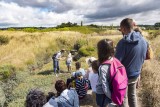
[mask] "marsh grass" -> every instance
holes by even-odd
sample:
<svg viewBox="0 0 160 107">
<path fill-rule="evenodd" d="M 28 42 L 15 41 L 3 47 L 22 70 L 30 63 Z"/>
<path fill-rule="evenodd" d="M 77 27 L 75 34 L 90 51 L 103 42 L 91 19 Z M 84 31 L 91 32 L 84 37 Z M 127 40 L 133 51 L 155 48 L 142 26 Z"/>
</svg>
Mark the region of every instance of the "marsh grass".
<svg viewBox="0 0 160 107">
<path fill-rule="evenodd" d="M 16 79 L 7 83 L 3 85 L 2 89 L 7 89 L 7 85 L 14 89 L 8 91 L 10 96 L 6 99 L 8 107 L 24 107 L 24 103 L 26 95 L 31 88 L 39 88 L 47 94 L 50 90 L 55 92 L 54 85 L 55 81 L 59 79 L 66 80 L 71 74 L 67 72 L 67 68 L 65 63 L 65 59 L 60 62 L 60 67 L 63 72 L 58 78 L 53 74 L 53 65 L 51 57 L 53 53 L 58 51 L 63 48 L 70 50 L 74 48 L 74 44 L 80 43 L 81 47 L 79 48 L 85 48 L 86 52 L 91 51 L 91 55 L 83 57 L 78 60 L 82 63 L 82 67 L 86 69 L 88 68 L 85 59 L 90 56 L 93 56 L 97 58 L 97 47 L 96 45 L 98 41 L 105 38 L 112 39 L 116 45 L 119 40 L 121 36 L 115 34 L 120 34 L 118 33 L 109 32 L 102 35 L 110 34 L 110 36 L 98 36 L 101 34 L 93 34 L 97 36 L 93 36 L 92 34 L 83 34 L 78 32 L 72 31 L 74 32 L 68 31 L 61 31 L 39 32 L 35 32 L 29 33 L 31 32 L 13 31 L 0 31 L 1 35 L 7 35 L 8 38 L 10 38 L 10 42 L 8 44 L 0 46 L 1 51 L 0 52 L 0 66 L 7 65 L 11 65 L 15 67 L 17 71 L 16 72 Z M 156 56 L 154 60 L 146 61 L 142 71 L 142 90 L 140 90 L 140 96 L 142 99 L 142 107 L 160 107 L 159 100 L 160 87 L 159 80 L 159 68 L 160 68 L 158 60 L 160 53 L 160 47 L 159 36 L 156 36 L 156 38 L 150 40 L 150 44 L 151 43 Z M 72 67 L 72 72 L 75 71 L 75 62 L 73 62 Z M 30 68 L 33 73 L 28 72 Z M 1 94 L 6 94 L 6 92 L 2 92 Z"/>
</svg>

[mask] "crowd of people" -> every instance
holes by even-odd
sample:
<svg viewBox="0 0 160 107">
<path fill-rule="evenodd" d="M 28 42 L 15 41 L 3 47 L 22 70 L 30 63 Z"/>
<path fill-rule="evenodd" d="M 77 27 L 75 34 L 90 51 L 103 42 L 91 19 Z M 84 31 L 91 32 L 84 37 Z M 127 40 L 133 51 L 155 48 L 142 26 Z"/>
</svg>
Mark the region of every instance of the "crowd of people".
<svg viewBox="0 0 160 107">
<path fill-rule="evenodd" d="M 92 93 L 93 107 L 107 107 L 111 106 L 120 107 L 136 107 L 139 105 L 137 104 L 136 87 L 137 83 L 140 77 L 142 66 L 146 57 L 147 50 L 148 44 L 146 40 L 142 37 L 141 31 L 136 28 L 137 27 L 133 19 L 129 18 L 126 18 L 121 21 L 120 26 L 120 30 L 122 33 L 123 37 L 118 43 L 115 50 L 113 41 L 109 39 L 105 39 L 101 40 L 97 43 L 97 49 L 98 59 L 91 57 L 86 59 L 88 66 L 87 70 L 82 69 L 80 61 L 75 63 L 76 71 L 72 73 L 70 78 L 68 78 L 66 82 L 62 80 L 56 80 L 55 87 L 57 94 L 50 93 L 47 97 L 42 91 L 36 89 L 29 92 L 26 98 L 26 107 L 79 107 L 79 101 L 85 98 L 89 89 L 91 89 Z M 65 52 L 62 50 L 52 56 L 53 61 L 54 73 L 59 73 L 59 60 L 61 59 L 61 55 Z M 66 60 L 66 63 L 68 71 L 71 71 L 72 55 L 69 53 Z"/>
</svg>

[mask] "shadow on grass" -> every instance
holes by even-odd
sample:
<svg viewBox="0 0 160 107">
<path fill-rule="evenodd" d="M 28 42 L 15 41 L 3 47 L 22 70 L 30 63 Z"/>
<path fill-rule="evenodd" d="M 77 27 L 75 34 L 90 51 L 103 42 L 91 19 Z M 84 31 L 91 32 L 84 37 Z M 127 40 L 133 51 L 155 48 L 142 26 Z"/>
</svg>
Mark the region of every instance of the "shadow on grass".
<svg viewBox="0 0 160 107">
<path fill-rule="evenodd" d="M 92 106 L 92 101 L 93 103 L 92 96 L 91 94 L 87 94 L 85 98 L 80 100 L 80 102 L 79 100 L 80 106 Z"/>
<path fill-rule="evenodd" d="M 53 70 L 48 70 L 40 72 L 39 71 L 38 75 L 49 75 L 53 74 Z"/>
<path fill-rule="evenodd" d="M 53 70 L 44 70 L 46 71 L 39 72 L 38 75 L 50 75 L 54 73 Z M 67 71 L 61 70 L 60 69 L 60 73 L 64 74 L 63 73 L 65 74 L 66 73 L 72 73 Z"/>
</svg>

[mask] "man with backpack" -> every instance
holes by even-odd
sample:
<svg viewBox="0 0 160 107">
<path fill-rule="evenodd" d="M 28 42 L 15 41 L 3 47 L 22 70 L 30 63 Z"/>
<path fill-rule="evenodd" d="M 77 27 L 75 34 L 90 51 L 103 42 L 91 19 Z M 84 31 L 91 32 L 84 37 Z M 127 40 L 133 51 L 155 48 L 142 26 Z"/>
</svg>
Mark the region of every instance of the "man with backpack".
<svg viewBox="0 0 160 107">
<path fill-rule="evenodd" d="M 55 73 L 60 73 L 59 64 L 59 60 L 61 59 L 62 55 L 65 51 L 63 48 L 62 50 L 56 53 L 52 56 L 53 62 L 54 73 L 57 74 Z"/>
<path fill-rule="evenodd" d="M 119 60 L 120 60 L 123 65 L 125 66 L 128 78 L 129 79 L 128 84 L 128 93 L 126 93 L 126 100 L 128 95 L 128 97 L 129 107 L 137 107 L 137 103 L 136 88 L 136 84 L 139 76 L 140 76 L 142 65 L 143 64 L 146 57 L 147 47 L 147 42 L 143 37 L 140 32 L 135 32 L 134 30 L 135 22 L 132 20 L 134 19 L 126 18 L 122 20 L 120 24 L 120 31 L 122 32 L 123 36 L 123 37 L 118 43 L 116 49 L 115 57 Z M 124 106 L 127 107 L 128 107 L 127 102 L 127 100 L 124 101 Z"/>
</svg>

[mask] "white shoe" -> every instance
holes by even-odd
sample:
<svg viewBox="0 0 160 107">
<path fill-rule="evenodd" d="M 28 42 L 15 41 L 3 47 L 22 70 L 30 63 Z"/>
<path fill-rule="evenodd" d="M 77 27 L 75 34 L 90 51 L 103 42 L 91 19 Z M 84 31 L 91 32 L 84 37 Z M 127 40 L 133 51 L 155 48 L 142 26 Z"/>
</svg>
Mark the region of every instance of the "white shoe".
<svg viewBox="0 0 160 107">
<path fill-rule="evenodd" d="M 57 73 L 56 76 L 57 77 L 58 77 Z"/>
</svg>

